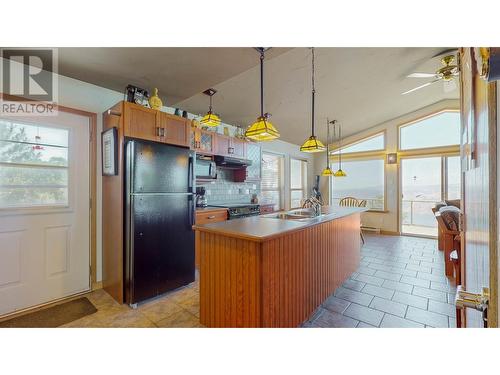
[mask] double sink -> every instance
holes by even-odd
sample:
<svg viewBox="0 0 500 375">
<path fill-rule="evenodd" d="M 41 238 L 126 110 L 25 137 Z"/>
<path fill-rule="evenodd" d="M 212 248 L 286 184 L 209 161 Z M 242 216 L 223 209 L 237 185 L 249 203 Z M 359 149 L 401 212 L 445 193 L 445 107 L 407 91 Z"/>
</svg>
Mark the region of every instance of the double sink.
<svg viewBox="0 0 500 375">
<path fill-rule="evenodd" d="M 323 213 L 319 215 L 315 214 L 314 210 L 309 208 L 304 208 L 302 209 L 297 209 L 284 212 L 274 213 L 260 216 L 267 218 L 272 218 L 286 220 L 295 220 L 302 221 L 311 219 L 322 216 Z"/>
</svg>

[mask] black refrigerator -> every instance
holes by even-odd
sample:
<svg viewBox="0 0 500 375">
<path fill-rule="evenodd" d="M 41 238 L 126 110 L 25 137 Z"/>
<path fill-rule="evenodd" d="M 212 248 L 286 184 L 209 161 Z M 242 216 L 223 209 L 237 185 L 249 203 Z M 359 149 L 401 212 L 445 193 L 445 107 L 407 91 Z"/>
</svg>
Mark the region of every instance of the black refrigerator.
<svg viewBox="0 0 500 375">
<path fill-rule="evenodd" d="M 195 207 L 195 197 L 194 170 L 195 154 L 188 149 L 180 147 L 151 142 L 128 139 L 125 150 L 126 165 L 125 170 L 125 214 L 126 220 L 125 237 L 125 292 L 126 302 L 133 306 L 140 302 L 193 282 L 195 277 L 194 260 L 194 233 L 191 228 L 194 223 Z"/>
</svg>

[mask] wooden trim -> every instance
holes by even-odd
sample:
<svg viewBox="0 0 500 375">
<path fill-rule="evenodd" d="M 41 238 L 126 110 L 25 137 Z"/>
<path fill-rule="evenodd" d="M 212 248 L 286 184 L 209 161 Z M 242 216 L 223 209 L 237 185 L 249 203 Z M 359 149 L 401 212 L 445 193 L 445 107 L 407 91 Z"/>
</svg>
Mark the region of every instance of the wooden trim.
<svg viewBox="0 0 500 375">
<path fill-rule="evenodd" d="M 497 166 L 497 82 L 488 83 L 488 130 L 489 140 L 488 145 L 489 149 L 488 152 L 490 160 L 489 165 L 489 195 L 490 199 L 489 204 L 489 273 L 490 297 L 488 313 L 488 328 L 494 328 L 498 327 L 498 299 L 499 295 L 498 290 L 499 286 L 498 281 L 498 220 L 497 179 L 498 179 Z"/>
<path fill-rule="evenodd" d="M 97 194 L 96 192 L 97 186 L 97 114 L 56 104 L 53 108 L 59 111 L 83 116 L 89 118 L 89 128 L 90 138 L 89 147 L 90 167 L 89 174 L 90 190 L 89 190 L 91 202 L 89 215 L 90 243 L 90 264 L 91 270 L 90 275 L 91 281 L 91 285 L 97 281 L 97 265 L 96 242 Z M 2 93 L 0 93 L 0 98 L 2 99 L 14 101 L 24 101 L 25 98 Z"/>
<path fill-rule="evenodd" d="M 380 230 L 380 234 L 385 235 L 396 236 L 400 236 L 400 233 L 396 231 L 390 231 L 384 230 Z"/>
</svg>

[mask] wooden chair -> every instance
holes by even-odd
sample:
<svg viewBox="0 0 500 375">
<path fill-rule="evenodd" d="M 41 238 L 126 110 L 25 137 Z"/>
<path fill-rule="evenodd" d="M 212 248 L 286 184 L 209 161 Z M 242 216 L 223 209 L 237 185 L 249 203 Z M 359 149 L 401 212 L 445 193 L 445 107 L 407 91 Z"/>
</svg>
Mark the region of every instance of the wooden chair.
<svg viewBox="0 0 500 375">
<path fill-rule="evenodd" d="M 367 202 L 364 200 L 359 201 L 359 200 L 353 197 L 345 197 L 340 200 L 339 205 L 339 206 L 350 207 L 366 207 Z M 365 244 L 365 240 L 361 229 L 360 227 L 360 236 L 363 244 Z"/>
<path fill-rule="evenodd" d="M 354 207 L 358 207 L 359 205 L 359 200 L 353 197 L 345 197 L 340 200 L 339 205 L 340 206 Z"/>
<path fill-rule="evenodd" d="M 445 261 L 445 272 L 446 276 L 452 278 L 460 275 L 459 269 L 455 274 L 454 263 L 451 258 L 451 253 L 455 250 L 460 251 L 460 231 L 457 231 L 448 229 L 444 221 L 439 212 L 436 213 L 436 218 L 438 222 L 438 226 L 442 232 L 443 249 L 444 253 Z M 459 260 L 459 254 L 457 254 L 458 258 Z M 459 264 L 459 262 L 456 263 Z"/>
</svg>

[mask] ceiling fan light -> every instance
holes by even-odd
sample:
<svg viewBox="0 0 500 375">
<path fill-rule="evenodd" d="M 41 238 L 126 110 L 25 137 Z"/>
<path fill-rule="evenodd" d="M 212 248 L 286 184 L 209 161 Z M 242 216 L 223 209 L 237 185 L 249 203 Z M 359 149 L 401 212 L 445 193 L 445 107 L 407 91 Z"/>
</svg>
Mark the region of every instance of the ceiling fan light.
<svg viewBox="0 0 500 375">
<path fill-rule="evenodd" d="M 334 173 L 334 177 L 345 177 L 348 175 L 341 169 L 338 170 Z"/>
<path fill-rule="evenodd" d="M 334 172 L 332 171 L 330 167 L 326 167 L 322 172 L 321 175 L 325 177 L 332 177 L 334 176 Z"/>
<path fill-rule="evenodd" d="M 276 139 L 280 137 L 280 135 L 278 131 L 264 116 L 260 116 L 255 123 L 252 124 L 245 132 L 245 137 L 255 141 L 268 141 Z"/>
<path fill-rule="evenodd" d="M 321 152 L 326 150 L 326 148 L 321 141 L 316 138 L 316 136 L 310 136 L 304 143 L 300 148 L 301 153 L 302 152 L 307 152 L 312 153 L 317 152 Z"/>
<path fill-rule="evenodd" d="M 203 126 L 215 127 L 221 124 L 221 119 L 215 114 L 211 112 L 213 111 L 210 111 L 201 119 L 200 124 L 205 125 Z"/>
</svg>

